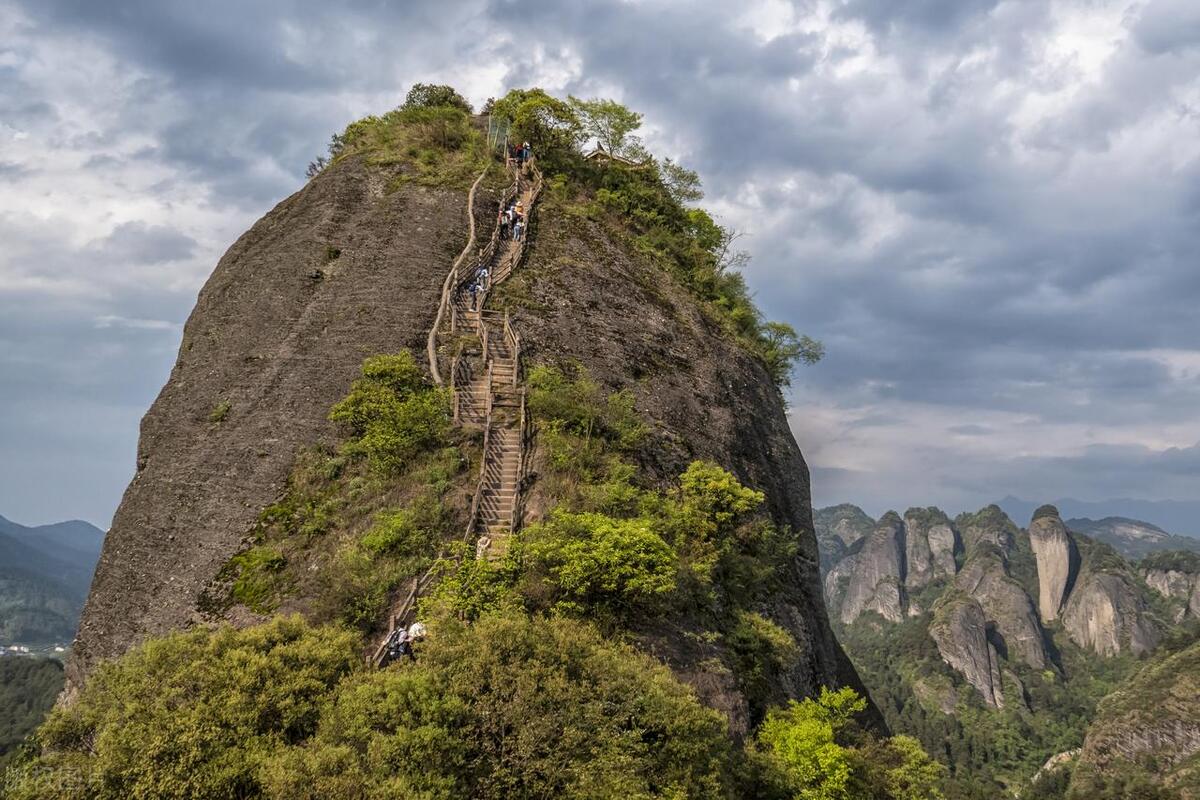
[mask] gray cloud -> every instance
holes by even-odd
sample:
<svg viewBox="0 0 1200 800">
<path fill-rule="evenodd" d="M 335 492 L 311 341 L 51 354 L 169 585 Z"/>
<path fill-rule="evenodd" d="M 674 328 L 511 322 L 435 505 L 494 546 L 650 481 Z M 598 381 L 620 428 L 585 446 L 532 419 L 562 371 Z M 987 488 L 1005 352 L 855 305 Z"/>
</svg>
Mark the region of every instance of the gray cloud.
<svg viewBox="0 0 1200 800">
<path fill-rule="evenodd" d="M 392 107 L 415 80 L 454 82 L 477 102 L 515 85 L 541 84 L 561 94 L 615 95 L 646 114 L 649 144 L 700 170 L 713 208 L 741 229 L 755 259 L 746 275 L 766 312 L 826 341 L 827 361 L 796 375 L 794 427 L 812 464 L 817 501 L 851 500 L 878 506 L 930 502 L 969 507 L 1006 495 L 1194 497 L 1200 399 L 1200 273 L 1194 266 L 1200 247 L 1200 11 L 1189 1 L 807 0 L 790 4 L 500 0 L 453 3 L 160 3 L 149 0 L 0 0 L 0 144 L 16 144 L 0 161 L 0 182 L 36 206 L 56 191 L 67 210 L 0 205 L 0 376 L 3 380 L 4 462 L 27 462 L 56 498 L 87 495 L 76 511 L 101 522 L 116 503 L 115 479 L 93 492 L 91 474 L 126 476 L 138 418 L 167 373 L 181 323 L 207 270 L 242 229 L 301 182 L 304 166 L 348 120 Z M 0 474 L 0 513 L 43 520 L 59 515 L 47 492 Z M 109 438 L 76 445 L 50 431 L 48 396 Z M 80 468 L 53 478 L 54 453 Z M 52 49 L 59 72 L 47 73 L 40 49 Z M 34 457 L 37 436 L 56 443 Z"/>
</svg>

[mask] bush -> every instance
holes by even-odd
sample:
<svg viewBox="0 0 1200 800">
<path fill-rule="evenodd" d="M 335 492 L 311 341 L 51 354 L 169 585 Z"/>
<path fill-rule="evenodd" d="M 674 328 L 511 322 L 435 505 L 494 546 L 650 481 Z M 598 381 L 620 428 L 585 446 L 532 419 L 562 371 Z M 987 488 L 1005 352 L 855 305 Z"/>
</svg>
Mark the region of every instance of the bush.
<svg viewBox="0 0 1200 800">
<path fill-rule="evenodd" d="M 350 394 L 331 409 L 330 419 L 347 425 L 352 436 L 345 450 L 349 455 L 364 455 L 377 471 L 386 475 L 393 475 L 403 470 L 416 454 L 442 444 L 451 423 L 448 392 L 430 386 L 410 353 L 404 351 L 398 354 L 371 357 L 364 362 L 361 378 L 355 381 Z"/>
<path fill-rule="evenodd" d="M 823 687 L 818 698 L 790 702 L 787 708 L 771 711 L 757 733 L 757 747 L 765 756 L 769 783 L 784 796 L 800 800 L 943 800 L 940 784 L 945 777 L 945 768 L 930 759 L 915 739 L 903 735 L 882 740 L 857 728 L 853 717 L 866 709 L 866 701 L 849 688 L 833 691 Z"/>
<path fill-rule="evenodd" d="M 8 796 L 21 800 L 42 800 L 49 795 L 64 800 L 122 800 L 166 797 L 200 799 L 260 796 L 259 770 L 274 753 L 308 738 L 316 731 L 322 705 L 340 681 L 358 666 L 357 644 L 353 635 L 333 629 L 313 629 L 295 616 L 241 631 L 196 629 L 148 641 L 118 661 L 101 665 L 91 676 L 79 699 L 71 706 L 56 708 L 37 736 L 43 752 L 16 781 Z"/>
<path fill-rule="evenodd" d="M 534 596 L 548 595 L 553 606 L 561 610 L 590 613 L 601 608 L 620 615 L 652 608 L 654 603 L 675 590 L 676 553 L 651 527 L 648 520 L 640 519 L 619 520 L 597 513 L 571 514 L 558 511 L 545 522 L 529 527 L 519 535 L 519 551 L 530 586 L 525 591 Z M 548 584 L 549 592 L 543 592 L 536 584 Z"/>
<path fill-rule="evenodd" d="M 336 797 L 493 798 L 542 797 L 718 798 L 733 795 L 733 751 L 728 742 L 723 717 L 701 705 L 665 668 L 629 647 L 604 640 L 588 625 L 570 621 L 487 616 L 468 627 L 445 621 L 434 626 L 414 665 L 356 676 L 343 685 L 311 744 L 279 754 L 268 769 L 268 796 L 291 799 Z"/>
<path fill-rule="evenodd" d="M 734 668 L 739 684 L 751 707 L 752 716 L 758 719 L 772 693 L 772 687 L 778 684 L 778 677 L 793 665 L 799 656 L 799 649 L 791 634 L 779 626 L 757 613 L 739 609 L 734 615 L 735 625 L 726 638 L 735 658 Z"/>
<path fill-rule="evenodd" d="M 411 87 L 401 108 L 405 109 L 447 107 L 453 108 L 468 114 L 472 113 L 472 108 L 469 102 L 451 86 L 417 83 Z"/>
</svg>

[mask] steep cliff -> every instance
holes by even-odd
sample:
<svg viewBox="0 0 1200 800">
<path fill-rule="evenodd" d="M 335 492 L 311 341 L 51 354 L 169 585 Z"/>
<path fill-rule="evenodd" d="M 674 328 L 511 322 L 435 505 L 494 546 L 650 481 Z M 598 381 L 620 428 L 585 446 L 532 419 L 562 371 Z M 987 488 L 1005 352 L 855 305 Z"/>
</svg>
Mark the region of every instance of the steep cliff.
<svg viewBox="0 0 1200 800">
<path fill-rule="evenodd" d="M 906 606 L 904 588 L 904 523 L 896 513 L 890 512 L 882 517 L 875 529 L 863 540 L 860 547 L 836 566 L 826 579 L 827 589 L 831 597 L 835 598 L 839 616 L 843 623 L 851 623 L 864 611 L 874 611 L 890 622 L 898 622 L 903 618 Z"/>
<path fill-rule="evenodd" d="M 1028 530 L 1032 548 L 1036 558 L 1039 587 L 1038 607 L 1043 623 L 1056 620 L 1078 569 L 1078 552 L 1056 509 L 1052 506 L 1043 506 L 1035 514 Z"/>
<path fill-rule="evenodd" d="M 1148 771 L 1155 781 L 1177 788 L 1187 800 L 1200 797 L 1200 764 L 1196 758 L 1200 750 L 1200 642 L 1181 651 L 1156 658 L 1123 686 L 1102 702 L 1095 720 L 1088 730 L 1071 785 L 1071 797 L 1082 799 L 1091 796 L 1092 789 L 1103 785 L 1106 777 L 1123 768 Z"/>
<path fill-rule="evenodd" d="M 468 239 L 467 188 L 461 169 L 438 181 L 402 153 L 388 158 L 344 156 L 259 221 L 222 258 L 189 319 L 176 367 L 143 423 L 137 472 L 114 521 L 85 612 L 69 672 L 78 686 L 100 660 L 120 655 L 142 639 L 200 621 L 203 596 L 247 545 L 265 510 L 284 495 L 299 454 L 336 436 L 328 412 L 349 390 L 366 356 L 406 349 L 422 355 L 449 266 Z M 819 575 L 806 465 L 788 427 L 781 395 L 761 359 L 751 354 L 714 312 L 660 262 L 638 249 L 619 221 L 604 224 L 580 215 L 570 199 L 556 194 L 538 205 L 521 273 L 495 294 L 494 308 L 508 310 L 521 332 L 525 363 L 578 367 L 606 391 L 627 390 L 650 433 L 636 455 L 641 471 L 665 492 L 693 459 L 710 459 L 733 471 L 742 482 L 765 493 L 769 518 L 788 532 L 794 553 L 762 615 L 791 635 L 796 652 L 770 681 L 771 698 L 812 695 L 823 685 L 861 685 L 828 626 Z M 711 705 L 726 712 L 736 733 L 748 728 L 747 701 L 727 668 L 713 669 L 730 648 L 705 642 L 694 619 L 648 622 L 637 634 L 641 645 L 667 663 Z M 554 505 L 553 488 L 535 481 L 527 503 L 530 522 Z M 492 221 L 502 173 L 483 182 L 477 218 Z M 235 606 L 228 615 L 233 622 L 256 621 Z"/>
<path fill-rule="evenodd" d="M 580 211 L 579 198 L 557 190 L 541 201 L 525 267 L 497 292 L 496 306 L 510 311 L 521 331 L 527 360 L 561 366 L 579 364 L 606 389 L 631 391 L 638 414 L 650 424 L 649 443 L 638 452 L 642 469 L 669 486 L 692 459 L 711 459 L 732 470 L 744 483 L 764 492 L 771 518 L 794 533 L 797 551 L 787 579 L 766 611 L 769 618 L 792 634 L 802 654 L 783 678 L 784 690 L 793 696 L 811 695 L 822 685 L 861 684 L 833 636 L 826 613 L 810 499 L 808 469 L 788 426 L 782 398 L 762 365 L 657 261 L 645 254 L 628 235 Z M 649 634 L 654 651 L 664 656 L 711 703 L 720 707 L 738 703 L 719 677 L 704 672 L 713 650 L 692 645 L 686 636 Z M 551 505 L 536 484 L 529 501 L 532 510 Z"/>
<path fill-rule="evenodd" d="M 976 545 L 955 581 L 956 586 L 979 603 L 988 619 L 995 627 L 997 635 L 996 641 L 1006 658 L 1021 661 L 1035 669 L 1044 669 L 1049 661 L 1045 643 L 1045 636 L 1032 603 L 1024 589 L 1009 573 L 1005 554 L 989 540 Z"/>
<path fill-rule="evenodd" d="M 958 537 L 949 518 L 940 509 L 932 508 L 910 508 L 904 516 L 906 551 L 906 568 L 905 585 L 911 590 L 920 588 L 937 579 L 953 577 L 957 570 L 956 556 L 960 548 Z"/>
<path fill-rule="evenodd" d="M 1200 555 L 1186 551 L 1168 551 L 1151 554 L 1138 563 L 1138 571 L 1149 587 L 1165 598 L 1175 603 L 1174 621 L 1178 622 L 1187 616 L 1200 617 Z"/>
<path fill-rule="evenodd" d="M 820 554 L 822 571 L 827 572 L 849 552 L 850 548 L 874 529 L 875 521 L 858 507 L 850 504 L 841 505 L 823 508 L 814 512 L 814 526 Z"/>
<path fill-rule="evenodd" d="M 1001 708 L 1005 705 L 998 652 L 990 640 L 988 622 L 981 604 L 968 595 L 957 592 L 946 593 L 935 605 L 929 631 L 944 661 L 955 670 L 959 671 L 968 682 L 977 689 L 983 700 L 989 706 Z"/>
<path fill-rule="evenodd" d="M 188 625 L 196 618 L 198 596 L 241 545 L 262 509 L 279 497 L 299 450 L 333 436 L 328 409 L 347 392 L 365 356 L 406 347 L 422 353 L 447 267 L 467 240 L 466 187 L 426 187 L 409 182 L 385 192 L 403 169 L 374 167 L 358 157 L 342 160 L 268 213 L 230 247 L 206 283 L 189 318 L 172 375 L 142 422 L 136 473 L 113 520 L 83 614 L 68 670 L 69 684 L 78 685 L 98 661 L 121 654 L 143 638 Z"/>
<path fill-rule="evenodd" d="M 1131 566 L 1110 547 L 1101 543 L 1081 540 L 1082 569 L 1062 613 L 1063 626 L 1074 642 L 1103 656 L 1111 656 L 1126 652 L 1140 654 L 1148 652 L 1156 646 L 1161 636 L 1159 626 L 1154 620 Z"/>
</svg>

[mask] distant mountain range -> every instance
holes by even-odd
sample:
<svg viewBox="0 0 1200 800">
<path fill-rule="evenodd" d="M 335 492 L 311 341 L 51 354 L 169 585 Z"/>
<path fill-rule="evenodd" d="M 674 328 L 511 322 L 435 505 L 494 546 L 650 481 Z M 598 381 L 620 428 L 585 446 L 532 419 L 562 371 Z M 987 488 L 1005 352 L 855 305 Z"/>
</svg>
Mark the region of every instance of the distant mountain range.
<svg viewBox="0 0 1200 800">
<path fill-rule="evenodd" d="M 104 532 L 87 522 L 73 521 L 29 528 L 0 516 L 0 645 L 16 643 L 35 644 L 71 641 L 104 540 Z"/>
<path fill-rule="evenodd" d="M 1140 521 L 1177 536 L 1200 538 L 1200 501 L 1153 501 L 1130 499 L 1119 499 L 1091 502 L 1067 498 L 1055 500 L 1050 503 L 1058 508 L 1063 518 L 1084 518 L 1092 520 L 1103 520 L 1107 518 L 1117 518 Z M 1031 518 L 1036 509 L 1043 504 L 1021 499 L 1010 495 L 997 503 L 1004 512 L 1013 519 L 1025 520 Z"/>
</svg>

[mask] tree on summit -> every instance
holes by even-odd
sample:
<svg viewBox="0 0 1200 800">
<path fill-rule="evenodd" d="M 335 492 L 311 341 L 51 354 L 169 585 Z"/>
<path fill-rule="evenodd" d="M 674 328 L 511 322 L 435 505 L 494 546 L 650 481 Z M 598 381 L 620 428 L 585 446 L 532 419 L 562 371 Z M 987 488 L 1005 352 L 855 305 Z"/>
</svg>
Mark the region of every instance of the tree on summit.
<svg viewBox="0 0 1200 800">
<path fill-rule="evenodd" d="M 571 96 L 569 102 L 578 115 L 585 133 L 596 140 L 605 151 L 613 155 L 639 160 L 648 156 L 639 137 L 632 134 L 641 127 L 644 116 L 613 100 L 596 98 L 585 100 Z"/>
<path fill-rule="evenodd" d="M 459 92 L 449 85 L 417 83 L 409 90 L 401 109 L 445 107 L 447 106 L 459 109 L 469 114 L 473 112 L 472 106 Z"/>
</svg>

